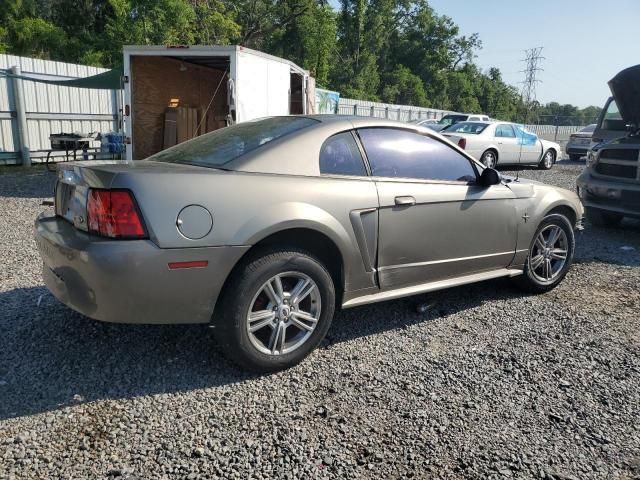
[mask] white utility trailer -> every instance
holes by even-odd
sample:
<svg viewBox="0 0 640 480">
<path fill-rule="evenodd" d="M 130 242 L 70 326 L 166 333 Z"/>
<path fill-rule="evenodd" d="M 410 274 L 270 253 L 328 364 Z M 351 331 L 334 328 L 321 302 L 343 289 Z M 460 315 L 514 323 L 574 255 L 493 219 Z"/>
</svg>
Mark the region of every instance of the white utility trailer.
<svg viewBox="0 0 640 480">
<path fill-rule="evenodd" d="M 308 72 L 290 61 L 240 46 L 124 46 L 124 128 L 127 139 L 126 159 L 142 159 L 174 144 L 224 126 L 266 116 L 311 113 L 315 96 L 313 79 Z"/>
</svg>

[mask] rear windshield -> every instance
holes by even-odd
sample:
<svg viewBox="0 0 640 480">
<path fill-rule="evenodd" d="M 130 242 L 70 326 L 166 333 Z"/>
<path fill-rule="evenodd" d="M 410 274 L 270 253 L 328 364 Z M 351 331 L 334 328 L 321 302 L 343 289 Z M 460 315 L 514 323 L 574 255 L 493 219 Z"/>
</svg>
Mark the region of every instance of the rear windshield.
<svg viewBox="0 0 640 480">
<path fill-rule="evenodd" d="M 446 115 L 441 119 L 437 122 L 441 125 L 450 125 L 459 122 L 467 120 L 468 116 L 469 115 Z"/>
<path fill-rule="evenodd" d="M 444 130 L 448 133 L 459 133 L 474 134 L 478 134 L 485 130 L 488 124 L 484 123 L 464 122 L 459 123 L 455 124 L 448 127 Z"/>
<path fill-rule="evenodd" d="M 235 159 L 277 139 L 319 122 L 312 118 L 289 116 L 291 117 L 274 117 L 242 123 L 220 129 L 192 139 L 155 154 L 147 159 L 152 161 L 184 164 L 208 167 L 221 167 Z"/>
</svg>

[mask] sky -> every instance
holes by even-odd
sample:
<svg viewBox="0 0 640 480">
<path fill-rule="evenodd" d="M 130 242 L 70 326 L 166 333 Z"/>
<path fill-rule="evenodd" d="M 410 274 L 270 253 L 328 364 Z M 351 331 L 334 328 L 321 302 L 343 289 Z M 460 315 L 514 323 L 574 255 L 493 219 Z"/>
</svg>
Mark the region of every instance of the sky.
<svg viewBox="0 0 640 480">
<path fill-rule="evenodd" d="M 538 73 L 537 98 L 542 103 L 554 101 L 564 104 L 569 103 L 583 108 L 590 105 L 602 106 L 609 95 L 607 81 L 623 68 L 640 63 L 640 0 L 535 0 L 526 2 L 521 0 L 428 0 L 437 14 L 450 16 L 464 35 L 478 33 L 483 45 L 475 61 L 484 70 L 494 66 L 501 69 L 505 81 L 520 88 L 523 78 L 525 49 L 543 46 L 541 66 L 544 70 Z M 335 7 L 339 2 L 332 0 Z"/>
</svg>

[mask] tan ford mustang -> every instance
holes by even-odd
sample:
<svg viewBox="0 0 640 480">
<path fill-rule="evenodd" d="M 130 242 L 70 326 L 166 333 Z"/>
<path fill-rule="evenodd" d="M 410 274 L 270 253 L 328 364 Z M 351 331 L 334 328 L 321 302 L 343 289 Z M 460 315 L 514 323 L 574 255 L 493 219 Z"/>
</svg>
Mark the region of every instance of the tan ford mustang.
<svg viewBox="0 0 640 480">
<path fill-rule="evenodd" d="M 266 372 L 294 365 L 312 351 L 325 336 L 337 307 L 346 308 L 499 277 L 511 277 L 529 291 L 544 292 L 554 287 L 564 278 L 574 255 L 574 228 L 579 227 L 584 210 L 573 192 L 533 182 L 503 178 L 430 129 L 384 120 L 330 115 L 274 117 L 224 128 L 163 151 L 141 162 L 79 162 L 60 166 L 55 194 L 55 214 L 45 213 L 36 220 L 36 237 L 44 264 L 44 279 L 51 292 L 65 304 L 91 318 L 114 322 L 145 323 L 210 323 L 225 354 L 247 368 Z"/>
</svg>

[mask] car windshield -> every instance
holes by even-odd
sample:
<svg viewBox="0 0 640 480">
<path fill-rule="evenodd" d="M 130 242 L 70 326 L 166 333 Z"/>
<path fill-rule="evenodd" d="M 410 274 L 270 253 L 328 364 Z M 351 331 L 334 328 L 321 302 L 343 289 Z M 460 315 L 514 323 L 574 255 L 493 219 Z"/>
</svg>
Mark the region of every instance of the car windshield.
<svg viewBox="0 0 640 480">
<path fill-rule="evenodd" d="M 443 125 L 449 125 L 457 123 L 466 120 L 468 116 L 466 115 L 445 115 L 443 118 L 438 121 L 438 124 Z"/>
<path fill-rule="evenodd" d="M 216 168 L 221 167 L 235 159 L 275 140 L 319 122 L 315 119 L 291 116 L 292 117 L 274 117 L 251 121 L 219 129 L 152 155 L 148 160 L 160 162 L 176 163 Z"/>
<path fill-rule="evenodd" d="M 474 134 L 478 134 L 485 130 L 488 125 L 487 123 L 465 122 L 461 122 L 450 126 L 444 130 L 449 133 L 459 133 Z"/>
<path fill-rule="evenodd" d="M 596 125 L 597 124 L 593 124 L 585 127 L 580 130 L 579 131 L 579 132 L 584 133 L 593 133 L 595 129 Z"/>
</svg>

